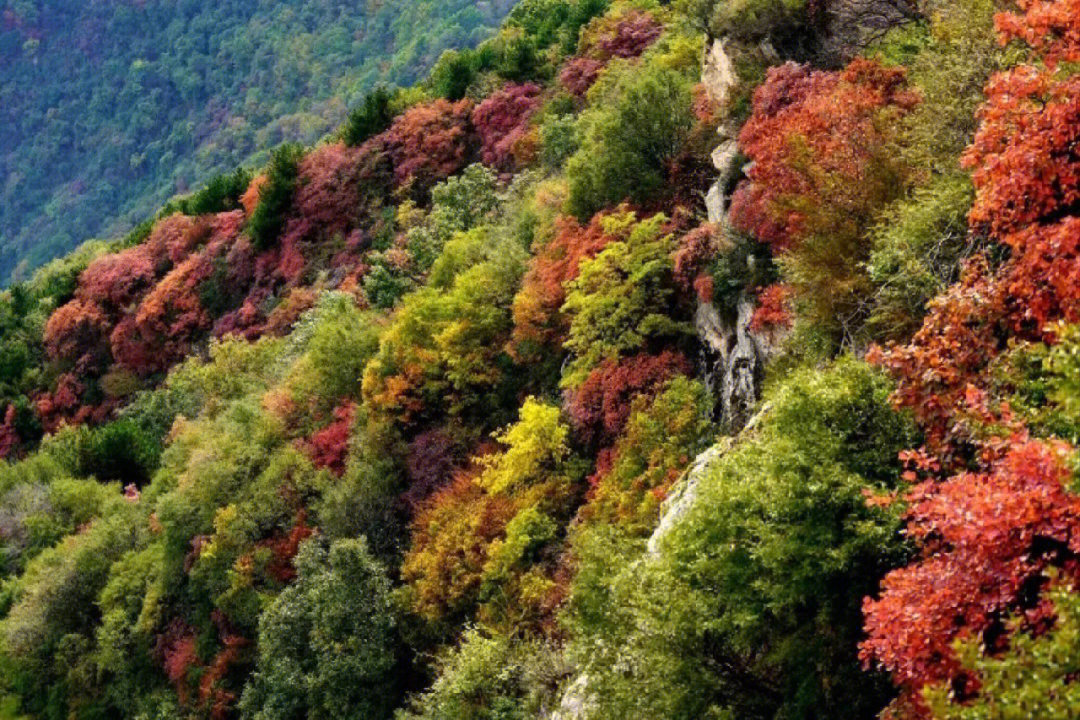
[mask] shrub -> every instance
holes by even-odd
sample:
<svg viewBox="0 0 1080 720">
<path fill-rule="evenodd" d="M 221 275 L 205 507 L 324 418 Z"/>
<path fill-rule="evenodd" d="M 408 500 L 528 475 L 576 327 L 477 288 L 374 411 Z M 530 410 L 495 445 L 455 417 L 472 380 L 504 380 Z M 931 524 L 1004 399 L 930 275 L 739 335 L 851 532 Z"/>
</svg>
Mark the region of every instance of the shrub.
<svg viewBox="0 0 1080 720">
<path fill-rule="evenodd" d="M 627 210 L 610 216 L 601 214 L 594 216 L 587 226 L 583 227 L 572 217 L 558 217 L 555 222 L 555 236 L 535 252 L 513 305 L 514 329 L 511 349 L 518 357 L 529 357 L 543 347 L 560 344 L 568 327 L 569 318 L 559 312 L 566 298 L 565 284 L 575 279 L 583 262 L 591 259 L 614 240 L 623 237 L 636 220 L 635 216 Z"/>
<path fill-rule="evenodd" d="M 1080 630 L 1080 596 L 1071 585 L 1059 581 L 1048 593 L 1055 618 L 1051 629 L 1037 635 L 1022 633 L 1023 619 L 1015 616 L 1007 623 L 1011 636 L 1009 648 L 1001 654 L 988 653 L 973 639 L 962 642 L 956 650 L 965 670 L 976 680 L 979 691 L 975 698 L 962 703 L 946 684 L 927 689 L 924 695 L 933 716 L 944 720 L 974 720 L 987 717 L 1007 717 L 1012 714 L 1027 715 L 1044 718 L 1067 718 L 1080 701 L 1080 686 L 1076 681 L 1076 672 L 1080 664 L 1079 645 L 1074 641 Z"/>
<path fill-rule="evenodd" d="M 470 628 L 461 639 L 459 645 L 439 658 L 437 678 L 429 690 L 414 699 L 408 711 L 401 714 L 402 720 L 486 720 L 493 717 L 502 720 L 524 720 L 534 717 L 554 702 L 552 689 L 566 670 L 556 648 L 541 641 L 518 641 L 498 634 L 490 635 L 480 630 Z"/>
<path fill-rule="evenodd" d="M 607 360 L 591 371 L 580 387 L 567 393 L 567 412 L 582 440 L 588 443 L 609 443 L 621 433 L 635 403 L 651 401 L 673 377 L 692 374 L 693 366 L 683 354 L 667 350 L 658 355 L 638 354 L 617 361 Z"/>
<path fill-rule="evenodd" d="M 564 388 L 578 388 L 591 370 L 605 361 L 615 361 L 648 348 L 652 343 L 677 341 L 690 332 L 690 327 L 673 306 L 674 288 L 672 254 L 673 236 L 664 234 L 665 216 L 656 215 L 632 226 L 624 240 L 608 244 L 596 257 L 581 264 L 578 277 L 567 284 L 566 300 L 562 309 L 571 319 L 565 347 L 572 353 L 572 360 L 566 368 L 562 382 Z"/>
<path fill-rule="evenodd" d="M 482 161 L 488 166 L 505 171 L 512 171 L 532 158 L 528 140 L 531 118 L 540 107 L 540 87 L 529 82 L 523 85 L 510 85 L 496 92 L 477 105 L 472 114 L 472 122 L 480 139 Z"/>
<path fill-rule="evenodd" d="M 704 385 L 685 377 L 676 377 L 650 394 L 637 395 L 629 409 L 625 429 L 609 452 L 601 454 L 596 473 L 590 478 L 591 488 L 588 499 L 578 516 L 588 523 L 606 522 L 615 524 L 628 535 L 644 535 L 651 532 L 659 518 L 661 504 L 679 477 L 688 467 L 707 437 L 709 405 Z"/>
<path fill-rule="evenodd" d="M 394 174 L 397 184 L 422 196 L 435 183 L 455 173 L 466 165 L 472 149 L 470 121 L 472 106 L 466 99 L 452 103 L 444 98 L 433 102 L 412 107 L 396 118 L 385 135 L 390 154 L 394 164 Z"/>
<path fill-rule="evenodd" d="M 867 258 L 865 234 L 881 210 L 903 191 L 904 166 L 897 160 L 890 144 L 896 135 L 896 119 L 916 105 L 919 98 L 907 89 L 904 70 L 884 67 L 873 61 L 858 59 L 841 72 L 814 71 L 791 63 L 770 70 L 765 84 L 755 91 L 752 115 L 739 134 L 739 145 L 754 163 L 732 199 L 731 218 L 733 225 L 770 245 L 777 256 L 785 283 L 792 287 L 794 307 L 811 323 L 834 331 L 840 339 L 850 339 L 861 320 L 861 308 L 868 291 L 863 264 Z"/>
<path fill-rule="evenodd" d="M 240 199 L 247 189 L 252 179 L 251 173 L 243 168 L 237 168 L 233 173 L 225 175 L 216 175 L 201 189 L 192 195 L 167 204 L 158 216 L 165 216 L 177 211 L 185 215 L 196 216 L 236 210 L 241 208 Z"/>
<path fill-rule="evenodd" d="M 991 652 L 1005 648 L 1008 640 L 1000 619 L 1005 612 L 1024 613 L 1027 627 L 1040 628 L 1040 618 L 1048 612 L 1042 593 L 1048 571 L 1068 564 L 1063 557 L 1080 551 L 1080 501 L 1068 488 L 1072 474 L 1066 465 L 1071 449 L 1059 443 L 1016 440 L 1009 445 L 1003 458 L 986 473 L 962 473 L 943 482 L 929 480 L 913 488 L 907 496 L 907 535 L 919 544 L 924 553 L 910 565 L 890 572 L 882 582 L 881 597 L 865 601 L 867 639 L 862 644 L 862 657 L 889 670 L 903 692 L 897 707 L 910 707 L 909 716 L 924 717 L 921 693 L 929 684 L 946 684 L 961 703 L 977 692 L 976 679 L 960 664 L 953 641 L 978 639 Z"/>
</svg>

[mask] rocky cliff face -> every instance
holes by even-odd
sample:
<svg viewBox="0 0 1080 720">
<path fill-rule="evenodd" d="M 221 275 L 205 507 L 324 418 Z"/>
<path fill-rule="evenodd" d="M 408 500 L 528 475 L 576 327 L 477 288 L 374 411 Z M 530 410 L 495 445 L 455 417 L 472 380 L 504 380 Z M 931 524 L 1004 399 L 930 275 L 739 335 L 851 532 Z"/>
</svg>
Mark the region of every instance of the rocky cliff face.
<svg viewBox="0 0 1080 720">
<path fill-rule="evenodd" d="M 706 195 L 706 206 L 709 222 L 720 223 L 725 220 L 731 187 L 740 174 L 736 137 L 738 128 L 725 118 L 718 130 L 720 142 L 712 154 L 712 162 L 720 174 Z M 738 82 L 735 66 L 724 40 L 720 39 L 707 40 L 702 61 L 702 84 L 715 107 L 727 108 Z"/>
<path fill-rule="evenodd" d="M 701 364 L 706 385 L 717 400 L 716 417 L 729 431 L 736 432 L 744 426 L 759 396 L 760 385 L 767 359 L 773 354 L 775 345 L 771 336 L 756 332 L 750 326 L 754 308 L 754 298 L 745 294 L 737 300 L 734 317 L 726 317 L 711 303 L 699 303 L 694 320 L 702 349 Z M 726 226 L 730 193 L 743 172 L 736 137 L 739 128 L 726 119 L 719 126 L 720 142 L 712 154 L 712 161 L 719 174 L 705 199 L 709 222 Z M 718 107 L 726 108 L 739 81 L 735 71 L 734 63 L 723 39 L 707 41 L 702 64 L 702 82 L 710 98 Z"/>
</svg>

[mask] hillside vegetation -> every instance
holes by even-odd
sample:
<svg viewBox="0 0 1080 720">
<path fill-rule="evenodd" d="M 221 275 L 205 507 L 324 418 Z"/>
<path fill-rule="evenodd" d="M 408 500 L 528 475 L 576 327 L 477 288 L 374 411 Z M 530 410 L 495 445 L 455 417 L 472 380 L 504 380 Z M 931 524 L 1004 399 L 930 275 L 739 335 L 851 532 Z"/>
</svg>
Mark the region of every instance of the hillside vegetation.
<svg viewBox="0 0 1080 720">
<path fill-rule="evenodd" d="M 125 239 L 87 244 L 0 294 L 0 676 L 0 718 L 255 720 L 726 720 L 1075 718 L 1080 696 L 1080 483 L 1080 3 L 1073 0 L 521 0 L 489 40 L 445 55 L 409 89 L 376 88 L 356 101 L 339 130 L 314 146 L 279 144 L 259 172 L 231 171 L 166 207 Z"/>
<path fill-rule="evenodd" d="M 341 123 L 348 108 L 378 83 L 410 85 L 423 75 L 445 49 L 474 45 L 489 34 L 512 4 L 507 0 L 475 3 L 470 0 L 397 0 L 352 2 L 223 0 L 76 2 L 65 0 L 3 0 L 0 4 L 0 220 L 0 282 L 28 278 L 29 271 L 92 238 L 109 236 L 144 220 L 172 195 L 185 193 L 244 162 L 264 162 L 266 150 L 286 140 L 311 144 Z"/>
</svg>

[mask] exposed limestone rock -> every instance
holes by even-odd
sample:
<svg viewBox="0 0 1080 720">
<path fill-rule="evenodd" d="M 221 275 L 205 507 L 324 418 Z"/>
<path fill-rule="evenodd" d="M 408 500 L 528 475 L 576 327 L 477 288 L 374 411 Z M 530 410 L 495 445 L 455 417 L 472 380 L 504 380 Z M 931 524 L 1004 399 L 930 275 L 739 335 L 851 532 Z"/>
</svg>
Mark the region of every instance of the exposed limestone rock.
<svg viewBox="0 0 1080 720">
<path fill-rule="evenodd" d="M 718 181 L 711 186 L 706 195 L 704 200 L 707 213 L 707 218 L 710 223 L 719 224 L 724 219 L 726 211 L 726 200 L 722 184 Z"/>
<path fill-rule="evenodd" d="M 709 97 L 717 106 L 722 108 L 727 106 L 732 90 L 739 83 L 734 64 L 724 45 L 724 39 L 715 39 L 706 43 L 702 65 L 702 83 Z"/>
<path fill-rule="evenodd" d="M 732 431 L 738 431 L 745 423 L 758 397 L 759 387 L 765 363 L 772 351 L 771 339 L 749 328 L 755 305 L 753 298 L 745 295 L 738 300 L 734 318 L 723 317 L 712 303 L 699 303 L 695 319 L 696 328 L 702 345 L 702 363 L 706 384 L 718 401 L 716 418 Z M 712 153 L 711 159 L 718 172 L 718 177 L 705 196 L 705 205 L 709 222 L 726 225 L 731 191 L 746 168 L 741 167 L 736 127 L 727 122 L 722 122 L 718 131 L 722 140 Z M 725 39 L 716 39 L 706 43 L 702 69 L 702 82 L 711 98 L 724 110 L 739 82 Z M 762 53 L 774 52 L 767 43 L 758 51 Z"/>
<path fill-rule="evenodd" d="M 659 556 L 665 538 L 687 513 L 697 500 L 700 484 L 715 463 L 733 447 L 737 438 L 729 435 L 697 456 L 688 469 L 676 483 L 672 491 L 663 503 L 660 513 L 660 521 L 647 542 L 647 551 L 650 556 Z M 772 407 L 766 403 L 746 425 L 742 432 L 744 434 L 752 431 Z"/>
<path fill-rule="evenodd" d="M 824 26 L 821 30 L 816 60 L 818 64 L 829 66 L 842 66 L 865 51 L 869 44 L 881 38 L 890 29 L 909 23 L 918 22 L 922 17 L 918 0 L 839 0 L 826 5 Z"/>
<path fill-rule="evenodd" d="M 732 438 L 725 438 L 696 457 L 691 466 L 675 485 L 671 494 L 666 498 L 662 507 L 660 521 L 648 541 L 647 546 L 648 553 L 655 556 L 659 554 L 662 541 L 672 530 L 695 502 L 700 481 L 711 466 L 731 448 Z"/>
<path fill-rule="evenodd" d="M 582 673 L 567 688 L 563 694 L 558 708 L 554 710 L 551 714 L 546 716 L 546 720 L 587 720 L 592 710 L 594 702 L 588 690 L 588 675 Z"/>
<path fill-rule="evenodd" d="M 740 169 L 738 164 L 739 152 L 737 141 L 733 138 L 729 138 L 721 143 L 712 153 L 711 158 L 715 168 L 719 171 L 719 176 L 706 195 L 705 201 L 709 222 L 716 223 L 722 222 L 726 215 L 729 199 L 728 193 L 734 181 L 738 176 Z"/>
<path fill-rule="evenodd" d="M 734 319 L 726 319 L 712 303 L 699 303 L 695 317 L 695 324 L 702 348 L 702 364 L 706 386 L 718 400 L 717 417 L 730 431 L 738 431 L 745 425 L 758 398 L 760 383 L 767 360 L 774 351 L 771 339 L 766 334 L 754 332 L 750 327 L 754 309 L 754 300 L 745 294 L 739 299 Z"/>
</svg>

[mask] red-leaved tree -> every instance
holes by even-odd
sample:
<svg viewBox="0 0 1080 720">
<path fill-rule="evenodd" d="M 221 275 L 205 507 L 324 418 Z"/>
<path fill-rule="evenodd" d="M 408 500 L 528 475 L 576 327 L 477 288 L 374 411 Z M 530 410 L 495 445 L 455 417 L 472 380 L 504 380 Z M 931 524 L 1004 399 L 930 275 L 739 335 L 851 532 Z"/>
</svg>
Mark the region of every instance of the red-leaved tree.
<svg viewBox="0 0 1080 720">
<path fill-rule="evenodd" d="M 1017 342 L 1056 341 L 1050 322 L 1080 322 L 1080 83 L 1058 63 L 1080 59 L 1080 4 L 1073 0 L 1020 0 L 1020 14 L 1002 14 L 995 19 L 1003 41 L 1025 39 L 1042 62 L 999 73 L 988 82 L 980 127 L 963 160 L 972 171 L 977 196 L 969 218 L 974 229 L 1007 246 L 1011 253 L 1001 263 L 977 256 L 967 265 L 961 279 L 933 302 L 922 327 L 909 344 L 872 354 L 897 377 L 896 403 L 912 409 L 926 433 L 930 465 L 950 469 L 974 463 L 987 469 L 981 472 L 962 472 L 943 482 L 922 482 L 908 496 L 908 532 L 921 549 L 919 560 L 886 576 L 879 599 L 865 602 L 867 638 L 862 647 L 864 661 L 888 669 L 903 692 L 892 711 L 898 717 L 928 717 L 921 692 L 928 684 L 946 684 L 961 703 L 979 690 L 976 680 L 957 663 L 952 644 L 956 638 L 975 637 L 990 654 L 1007 646 L 1010 614 L 1020 616 L 1023 630 L 1039 633 L 1053 620 L 1045 593 L 1052 566 L 1074 581 L 1080 570 L 1080 497 L 1071 491 L 1073 448 L 1059 441 L 1032 441 L 1006 408 L 989 405 L 990 367 L 995 357 Z M 1011 426 L 1011 436 L 992 438 L 973 431 L 971 423 Z"/>
<path fill-rule="evenodd" d="M 430 103 L 414 106 L 396 118 L 383 137 L 394 166 L 394 176 L 398 185 L 423 193 L 437 182 L 453 174 L 465 166 L 472 152 L 473 140 L 470 124 L 472 105 L 467 99 L 452 103 L 442 98 Z"/>
<path fill-rule="evenodd" d="M 1042 67 L 1023 66 L 995 75 L 987 85 L 987 101 L 980 112 L 981 125 L 963 160 L 972 170 L 977 194 L 970 218 L 974 230 L 986 233 L 1012 250 L 1009 259 L 996 268 L 978 258 L 968 266 L 960 282 L 932 304 L 923 326 L 910 343 L 876 355 L 898 377 L 897 403 L 912 408 L 926 427 L 931 448 L 947 454 L 965 439 L 952 410 L 969 385 L 983 386 L 990 361 L 1016 340 L 1054 341 L 1046 326 L 1058 320 L 1080 322 L 1080 94 L 1080 76 L 1054 72 L 1055 61 L 1075 57 L 1080 51 L 1076 30 L 1080 27 L 1080 5 L 1063 0 L 1056 2 L 1021 2 L 1024 15 L 1002 14 L 996 19 L 1003 41 L 1021 37 L 1047 53 Z"/>
<path fill-rule="evenodd" d="M 680 353 L 668 350 L 658 355 L 639 354 L 618 362 L 607 360 L 591 372 L 580 387 L 567 393 L 566 410 L 581 438 L 588 442 L 610 443 L 619 435 L 628 420 L 635 397 L 653 398 L 661 391 L 666 383 L 675 376 L 692 373 L 693 367 L 687 358 Z"/>
<path fill-rule="evenodd" d="M 511 172 L 530 161 L 535 153 L 535 140 L 531 134 L 530 119 L 541 106 L 541 88 L 532 82 L 519 85 L 510 85 L 497 91 L 477 105 L 472 114 L 472 121 L 481 144 L 481 160 L 487 165 L 500 171 Z"/>
<path fill-rule="evenodd" d="M 640 10 L 632 10 L 620 14 L 606 15 L 593 20 L 582 33 L 581 47 L 583 55 L 605 62 L 614 58 L 632 58 L 640 56 L 649 46 L 659 38 L 663 31 L 663 24 L 651 14 Z"/>
<path fill-rule="evenodd" d="M 356 409 L 354 403 L 346 402 L 334 410 L 334 420 L 325 427 L 318 431 L 303 445 L 316 467 L 326 468 L 340 477 L 344 473 L 350 435 Z"/>
<path fill-rule="evenodd" d="M 905 694 L 895 706 L 913 708 L 916 715 L 923 711 L 920 690 L 930 683 L 948 683 L 961 700 L 977 690 L 958 662 L 951 645 L 956 638 L 978 636 L 991 651 L 1004 645 L 1005 619 L 1011 614 L 1021 613 L 1032 630 L 1040 630 L 1052 612 L 1041 592 L 1049 579 L 1045 571 L 1054 566 L 1076 577 L 1080 567 L 1080 498 L 1066 487 L 1072 475 L 1067 465 L 1068 445 L 1018 439 L 1010 451 L 987 472 L 961 474 L 943 482 L 928 481 L 915 487 L 907 496 L 908 535 L 922 547 L 918 561 L 888 574 L 882 584 L 881 598 L 864 602 L 868 639 L 860 646 L 863 660 L 888 670 Z"/>
<path fill-rule="evenodd" d="M 789 63 L 770 69 L 764 84 L 754 92 L 751 116 L 739 135 L 739 145 L 753 161 L 747 180 L 737 190 L 732 201 L 731 218 L 736 227 L 771 245 L 776 252 L 790 249 L 811 233 L 826 232 L 857 236 L 894 189 L 887 156 L 887 118 L 913 108 L 919 97 L 908 89 L 903 68 L 888 68 L 872 60 L 856 59 L 843 71 L 827 72 Z"/>
</svg>

